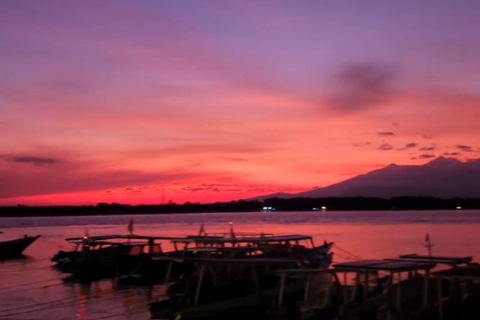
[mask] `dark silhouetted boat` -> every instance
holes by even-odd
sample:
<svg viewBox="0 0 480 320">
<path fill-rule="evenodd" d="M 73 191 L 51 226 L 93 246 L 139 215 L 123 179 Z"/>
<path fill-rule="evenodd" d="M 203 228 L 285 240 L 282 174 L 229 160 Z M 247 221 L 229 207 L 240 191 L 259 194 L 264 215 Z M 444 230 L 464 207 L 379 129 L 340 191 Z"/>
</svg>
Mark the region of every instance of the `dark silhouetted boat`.
<svg viewBox="0 0 480 320">
<path fill-rule="evenodd" d="M 0 257 L 1 259 L 21 256 L 24 250 L 29 246 L 37 239 L 40 237 L 39 235 L 35 236 L 26 236 L 26 235 L 22 238 L 11 240 L 0 242 Z"/>
<path fill-rule="evenodd" d="M 159 300 L 150 304 L 151 319 L 179 320 L 222 319 L 246 319 L 258 316 L 261 320 L 266 309 L 270 306 L 272 301 L 278 294 L 280 279 L 274 274 L 275 269 L 297 266 L 301 264 L 295 259 L 266 258 L 240 259 L 185 258 L 183 263 L 194 263 L 197 267 L 194 273 L 186 278 L 167 288 L 166 295 Z M 292 281 L 282 283 L 286 298 L 302 292 L 303 288 L 303 282 L 299 282 L 294 279 L 288 279 Z"/>
</svg>

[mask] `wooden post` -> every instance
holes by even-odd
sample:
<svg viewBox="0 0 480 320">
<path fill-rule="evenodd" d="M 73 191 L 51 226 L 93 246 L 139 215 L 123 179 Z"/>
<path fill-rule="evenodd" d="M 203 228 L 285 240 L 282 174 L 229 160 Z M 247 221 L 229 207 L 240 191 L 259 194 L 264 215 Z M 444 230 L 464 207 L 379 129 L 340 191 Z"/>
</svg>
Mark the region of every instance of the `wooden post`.
<svg viewBox="0 0 480 320">
<path fill-rule="evenodd" d="M 331 277 L 330 275 L 330 280 L 328 284 L 327 285 L 327 289 L 325 293 L 325 296 L 322 307 L 324 307 L 324 308 L 328 306 L 328 304 L 330 297 L 330 293 L 332 285 Z"/>
<path fill-rule="evenodd" d="M 397 311 L 400 312 L 401 310 L 401 280 L 402 282 L 401 272 L 398 272 L 398 276 L 397 291 Z"/>
<path fill-rule="evenodd" d="M 425 274 L 424 285 L 424 290 L 423 305 L 426 306 L 427 306 L 428 302 L 429 284 L 429 277 L 430 271 L 431 270 L 427 269 Z"/>
<path fill-rule="evenodd" d="M 365 272 L 364 287 L 363 294 L 363 298 L 366 299 L 367 295 L 368 285 L 369 275 L 368 271 L 366 274 Z"/>
<path fill-rule="evenodd" d="M 284 273 L 282 273 L 281 280 L 281 284 L 279 294 L 278 302 L 278 306 L 281 306 L 283 302 L 283 298 L 285 286 L 286 274 Z"/>
<path fill-rule="evenodd" d="M 450 281 L 450 291 L 449 298 L 453 300 L 457 295 L 457 285 L 458 283 L 456 278 L 451 278 Z"/>
<path fill-rule="evenodd" d="M 441 278 L 437 278 L 437 283 L 438 301 L 438 308 L 440 320 L 442 320 L 444 319 L 443 308 L 443 299 L 442 284 L 442 280 Z"/>
<path fill-rule="evenodd" d="M 148 255 L 151 256 L 153 255 L 154 239 L 149 239 L 148 241 L 148 245 L 149 249 L 148 251 Z"/>
<path fill-rule="evenodd" d="M 311 274 L 307 273 L 306 276 L 306 280 L 304 294 L 304 300 L 307 300 L 308 299 L 309 291 L 310 286 Z"/>
<path fill-rule="evenodd" d="M 170 261 L 168 266 L 166 275 L 165 279 L 165 283 L 167 283 L 171 280 L 170 279 L 171 274 L 174 261 Z"/>
<path fill-rule="evenodd" d="M 257 273 L 257 270 L 256 270 L 254 265 L 252 265 L 251 268 L 253 279 L 255 288 L 259 293 L 261 290 L 260 285 Z"/>
<path fill-rule="evenodd" d="M 352 301 L 356 300 L 355 299 L 356 294 L 360 281 L 359 277 L 361 273 L 359 272 L 357 272 L 356 275 L 355 283 L 354 283 L 352 291 L 351 300 Z"/>
<path fill-rule="evenodd" d="M 194 301 L 194 305 L 197 305 L 198 303 L 199 298 L 202 284 L 205 270 L 205 264 L 202 264 L 200 270 L 199 281 L 197 287 L 195 296 Z"/>
</svg>

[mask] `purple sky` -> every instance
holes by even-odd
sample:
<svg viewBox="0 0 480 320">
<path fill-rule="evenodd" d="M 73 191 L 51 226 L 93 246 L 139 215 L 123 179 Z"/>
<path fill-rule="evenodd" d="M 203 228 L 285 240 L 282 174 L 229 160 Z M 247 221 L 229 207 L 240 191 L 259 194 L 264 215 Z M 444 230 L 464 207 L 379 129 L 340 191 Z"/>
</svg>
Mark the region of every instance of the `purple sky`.
<svg viewBox="0 0 480 320">
<path fill-rule="evenodd" d="M 158 202 L 162 194 L 172 201 L 211 201 L 244 198 L 277 191 L 293 192 L 330 184 L 390 164 L 421 164 L 443 154 L 463 160 L 479 157 L 480 124 L 480 3 L 476 1 L 114 1 L 4 1 L 0 3 L 0 200 L 0 204 L 89 203 L 98 201 L 140 203 Z"/>
</svg>

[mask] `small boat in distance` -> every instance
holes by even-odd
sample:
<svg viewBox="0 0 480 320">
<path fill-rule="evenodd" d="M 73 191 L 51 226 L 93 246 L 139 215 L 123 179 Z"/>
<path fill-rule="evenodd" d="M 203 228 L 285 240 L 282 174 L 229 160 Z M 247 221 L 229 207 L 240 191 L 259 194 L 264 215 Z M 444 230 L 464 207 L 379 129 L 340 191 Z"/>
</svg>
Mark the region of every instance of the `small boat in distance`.
<svg viewBox="0 0 480 320">
<path fill-rule="evenodd" d="M 16 257 L 21 256 L 23 251 L 29 246 L 36 240 L 40 237 L 40 235 L 34 236 L 29 236 L 25 235 L 24 237 L 12 240 L 4 241 L 0 242 L 0 259 Z"/>
</svg>

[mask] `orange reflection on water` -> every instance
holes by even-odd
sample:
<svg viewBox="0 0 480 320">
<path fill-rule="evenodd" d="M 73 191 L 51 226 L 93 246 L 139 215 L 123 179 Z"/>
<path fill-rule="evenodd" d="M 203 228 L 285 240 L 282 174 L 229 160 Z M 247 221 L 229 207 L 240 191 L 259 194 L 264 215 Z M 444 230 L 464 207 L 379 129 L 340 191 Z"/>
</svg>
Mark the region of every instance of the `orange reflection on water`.
<svg viewBox="0 0 480 320">
<path fill-rule="evenodd" d="M 86 305 L 86 300 L 87 300 L 85 295 L 79 295 L 78 298 L 78 311 L 76 314 L 76 318 L 79 319 L 88 319 L 88 311 Z"/>
</svg>

